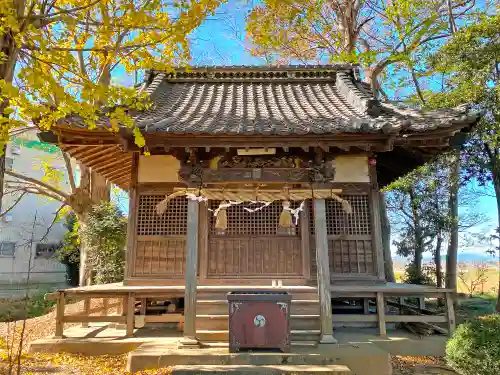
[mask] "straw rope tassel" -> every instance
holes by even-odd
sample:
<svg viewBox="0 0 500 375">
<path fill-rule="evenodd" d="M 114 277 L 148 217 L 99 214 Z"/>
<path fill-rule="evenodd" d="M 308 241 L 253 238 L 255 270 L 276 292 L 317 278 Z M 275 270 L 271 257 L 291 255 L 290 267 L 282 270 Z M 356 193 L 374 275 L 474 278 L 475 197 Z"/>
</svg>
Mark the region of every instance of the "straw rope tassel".
<svg viewBox="0 0 500 375">
<path fill-rule="evenodd" d="M 216 218 L 215 228 L 218 229 L 223 230 L 227 230 L 228 222 L 226 209 L 225 206 L 229 203 L 226 201 L 222 201 L 220 205 L 220 207 L 222 206 L 217 213 Z"/>
<path fill-rule="evenodd" d="M 292 215 L 290 211 L 290 203 L 287 199 L 282 202 L 283 209 L 280 215 L 279 222 L 279 226 L 283 228 L 289 228 L 293 226 L 293 220 Z"/>
</svg>

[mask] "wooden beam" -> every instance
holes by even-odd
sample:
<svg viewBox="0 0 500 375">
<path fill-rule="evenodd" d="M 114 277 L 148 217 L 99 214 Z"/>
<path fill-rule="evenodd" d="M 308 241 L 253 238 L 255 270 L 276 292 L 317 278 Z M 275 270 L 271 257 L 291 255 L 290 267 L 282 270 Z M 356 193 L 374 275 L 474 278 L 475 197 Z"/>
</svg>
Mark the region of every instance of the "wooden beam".
<svg viewBox="0 0 500 375">
<path fill-rule="evenodd" d="M 178 314 L 172 313 L 174 314 L 156 315 L 150 315 L 145 317 L 145 323 L 171 323 L 184 322 L 184 317 L 182 314 Z"/>
<path fill-rule="evenodd" d="M 84 164 L 88 165 L 90 167 L 98 165 L 105 165 L 105 163 L 112 162 L 117 160 L 121 160 L 126 154 L 122 153 L 122 152 L 118 150 L 116 151 L 111 151 L 104 155 L 102 155 L 94 159 L 88 159 Z"/>
<path fill-rule="evenodd" d="M 300 224 L 301 246 L 302 255 L 303 271 L 303 277 L 309 280 L 311 277 L 311 267 L 310 263 L 311 257 L 310 229 L 309 226 L 309 205 L 307 201 L 303 210 L 300 214 L 300 219 L 299 226 Z"/>
<path fill-rule="evenodd" d="M 319 142 L 318 145 L 322 150 L 328 153 L 330 150 L 330 146 L 327 145 L 321 142 Z"/>
<path fill-rule="evenodd" d="M 403 322 L 408 323 L 412 322 L 431 323 L 447 323 L 447 317 L 440 315 L 385 315 L 385 321 L 393 323 L 396 322 L 398 323 Z"/>
<path fill-rule="evenodd" d="M 450 337 L 452 336 L 456 328 L 456 324 L 454 308 L 453 299 L 453 292 L 446 292 L 445 303 L 447 322 L 448 333 Z"/>
<path fill-rule="evenodd" d="M 196 336 L 196 307 L 197 285 L 198 254 L 199 226 L 199 202 L 192 200 L 188 200 L 187 226 L 186 243 L 186 267 L 185 276 L 186 280 L 184 302 L 184 328 L 183 337 L 180 342 L 180 347 L 199 347 L 200 344 Z"/>
<path fill-rule="evenodd" d="M 132 164 L 132 157 L 124 157 L 109 163 L 101 163 L 93 166 L 92 169 L 96 172 L 101 174 L 113 172 L 117 168 L 130 168 Z"/>
<path fill-rule="evenodd" d="M 104 146 L 106 147 L 101 147 L 100 146 L 98 150 L 94 149 L 89 152 L 82 153 L 77 156 L 74 157 L 76 158 L 84 164 L 93 159 L 102 155 L 109 155 L 109 154 L 114 152 L 119 151 L 116 147 L 108 147 Z"/>
<path fill-rule="evenodd" d="M 64 324 L 65 302 L 65 293 L 63 292 L 59 292 L 58 295 L 56 305 L 56 320 L 55 333 L 54 338 L 58 338 L 60 339 L 64 338 L 63 332 L 64 330 Z"/>
<path fill-rule="evenodd" d="M 384 296 L 382 292 L 377 292 L 376 296 L 377 310 L 378 322 L 379 328 L 379 332 L 380 336 L 386 336 L 387 334 L 386 330 L 385 309 Z"/>
<path fill-rule="evenodd" d="M 329 344 L 337 343 L 337 341 L 333 336 L 333 329 L 330 284 L 330 269 L 328 255 L 328 243 L 326 221 L 326 205 L 324 199 L 314 199 L 314 206 L 315 231 L 316 251 L 317 275 L 318 290 L 320 305 L 320 326 L 321 330 L 320 339 L 320 343 Z"/>
<path fill-rule="evenodd" d="M 380 280 L 386 280 L 385 275 L 384 261 L 381 223 L 380 214 L 380 197 L 375 166 L 371 165 L 369 167 L 370 187 L 371 187 L 369 195 L 372 236 L 372 245 L 375 262 L 375 273 Z"/>
<path fill-rule="evenodd" d="M 90 311 L 91 299 L 90 297 L 86 298 L 84 300 L 83 314 L 86 316 L 88 316 Z M 87 328 L 89 326 L 88 323 L 89 322 L 83 322 L 82 325 L 83 328 Z"/>
<path fill-rule="evenodd" d="M 133 293 L 129 293 L 128 296 L 127 301 L 126 322 L 126 336 L 129 337 L 133 336 L 135 319 L 134 320 L 135 312 L 135 294 Z"/>
<path fill-rule="evenodd" d="M 125 273 L 124 278 L 126 279 L 132 276 L 134 272 L 136 239 L 137 223 L 138 195 L 137 189 L 138 179 L 138 173 L 139 153 L 135 152 L 132 157 L 131 177 L 129 192 L 129 215 L 127 227 L 127 246 L 125 256 Z"/>
<path fill-rule="evenodd" d="M 199 273 L 200 283 L 202 286 L 207 278 L 208 270 L 208 239 L 210 214 L 208 210 L 208 206 L 207 201 L 199 205 L 200 214 L 199 221 L 199 261 Z"/>
<path fill-rule="evenodd" d="M 116 179 L 120 179 L 125 177 L 130 178 L 130 169 L 132 168 L 128 168 L 125 170 L 121 169 L 115 172 L 109 173 L 102 173 L 102 175 L 107 177 L 107 178 L 111 180 Z"/>
<path fill-rule="evenodd" d="M 98 322 L 117 323 L 126 323 L 126 317 L 124 316 L 113 315 L 109 316 L 103 316 L 101 315 L 93 316 L 73 315 L 69 315 L 64 317 L 64 323 L 94 323 Z"/>
</svg>

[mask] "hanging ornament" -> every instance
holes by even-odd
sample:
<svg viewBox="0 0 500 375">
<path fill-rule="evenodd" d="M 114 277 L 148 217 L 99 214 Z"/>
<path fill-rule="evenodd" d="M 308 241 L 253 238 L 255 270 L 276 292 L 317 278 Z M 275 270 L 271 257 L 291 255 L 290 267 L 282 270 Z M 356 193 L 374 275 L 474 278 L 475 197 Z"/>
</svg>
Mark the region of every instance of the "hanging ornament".
<svg viewBox="0 0 500 375">
<path fill-rule="evenodd" d="M 222 201 L 219 206 L 215 213 L 216 219 L 215 228 L 221 230 L 226 230 L 227 228 L 227 214 L 226 209 L 232 204 L 230 204 L 226 201 Z"/>
<path fill-rule="evenodd" d="M 305 201 L 302 201 L 298 208 L 294 209 L 290 209 L 290 213 L 293 215 L 294 221 L 294 225 L 297 226 L 298 224 L 298 223 L 300 212 L 304 211 Z"/>
<path fill-rule="evenodd" d="M 282 202 L 283 210 L 280 215 L 279 222 L 279 226 L 283 228 L 289 228 L 293 226 L 292 215 L 290 207 L 290 201 L 286 200 Z"/>
</svg>

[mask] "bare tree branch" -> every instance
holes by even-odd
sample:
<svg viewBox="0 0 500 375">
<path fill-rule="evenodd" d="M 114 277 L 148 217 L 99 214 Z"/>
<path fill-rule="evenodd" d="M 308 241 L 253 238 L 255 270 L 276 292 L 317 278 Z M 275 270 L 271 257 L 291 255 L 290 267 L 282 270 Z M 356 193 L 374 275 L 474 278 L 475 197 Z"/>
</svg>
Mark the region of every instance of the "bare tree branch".
<svg viewBox="0 0 500 375">
<path fill-rule="evenodd" d="M 10 207 L 2 213 L 0 213 L 0 218 L 4 216 L 12 210 L 21 200 L 27 193 L 27 192 L 23 191 L 20 195 Z"/>
<path fill-rule="evenodd" d="M 42 242 L 46 239 L 52 228 L 54 226 L 58 219 L 59 215 L 61 211 L 66 205 L 67 204 L 63 203 L 54 214 L 54 217 L 51 223 L 47 228 L 46 232 L 44 234 L 38 241 L 38 242 Z"/>
<path fill-rule="evenodd" d="M 31 177 L 26 176 L 16 173 L 12 171 L 7 171 L 6 169 L 5 173 L 11 176 L 19 179 L 25 181 L 32 183 L 32 184 L 40 186 L 62 197 L 62 199 L 67 200 L 69 199 L 69 195 L 66 193 L 47 184 L 41 181 Z"/>
</svg>

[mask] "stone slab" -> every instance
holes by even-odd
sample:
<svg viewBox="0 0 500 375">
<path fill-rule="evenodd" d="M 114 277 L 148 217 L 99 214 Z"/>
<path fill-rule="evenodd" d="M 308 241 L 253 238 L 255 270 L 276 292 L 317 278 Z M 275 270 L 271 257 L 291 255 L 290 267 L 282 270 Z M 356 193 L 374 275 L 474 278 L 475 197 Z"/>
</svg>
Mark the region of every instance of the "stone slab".
<svg viewBox="0 0 500 375">
<path fill-rule="evenodd" d="M 388 337 L 379 337 L 377 329 L 371 330 L 360 330 L 351 329 L 339 330 L 335 332 L 334 336 L 338 341 L 341 344 L 371 343 L 393 355 L 408 356 L 445 356 L 445 350 L 448 337 L 444 335 L 433 335 L 420 338 L 408 332 L 400 330 L 388 331 Z"/>
<path fill-rule="evenodd" d="M 171 374 L 176 375 L 186 375 L 199 374 L 208 375 L 231 374 L 251 374 L 274 375 L 288 374 L 307 375 L 323 374 L 326 375 L 352 375 L 352 373 L 347 366 L 339 365 L 317 366 L 311 365 L 283 365 L 279 366 L 267 365 L 260 366 L 244 365 L 228 365 L 230 366 L 214 365 L 210 366 L 204 365 L 189 365 L 185 366 L 173 366 Z"/>
<path fill-rule="evenodd" d="M 150 342 L 140 346 L 129 354 L 127 370 L 131 372 L 161 367 L 180 366 L 240 366 L 244 365 L 261 366 L 279 366 L 288 365 L 317 366 L 344 365 L 351 369 L 353 374 L 360 375 L 391 375 L 392 371 L 389 354 L 373 344 L 345 345 L 330 344 L 326 345 L 319 345 L 315 348 L 293 348 L 292 353 L 268 352 L 250 352 L 230 353 L 226 347 L 212 347 L 196 349 L 178 349 L 172 345 L 160 345 Z"/>
</svg>

